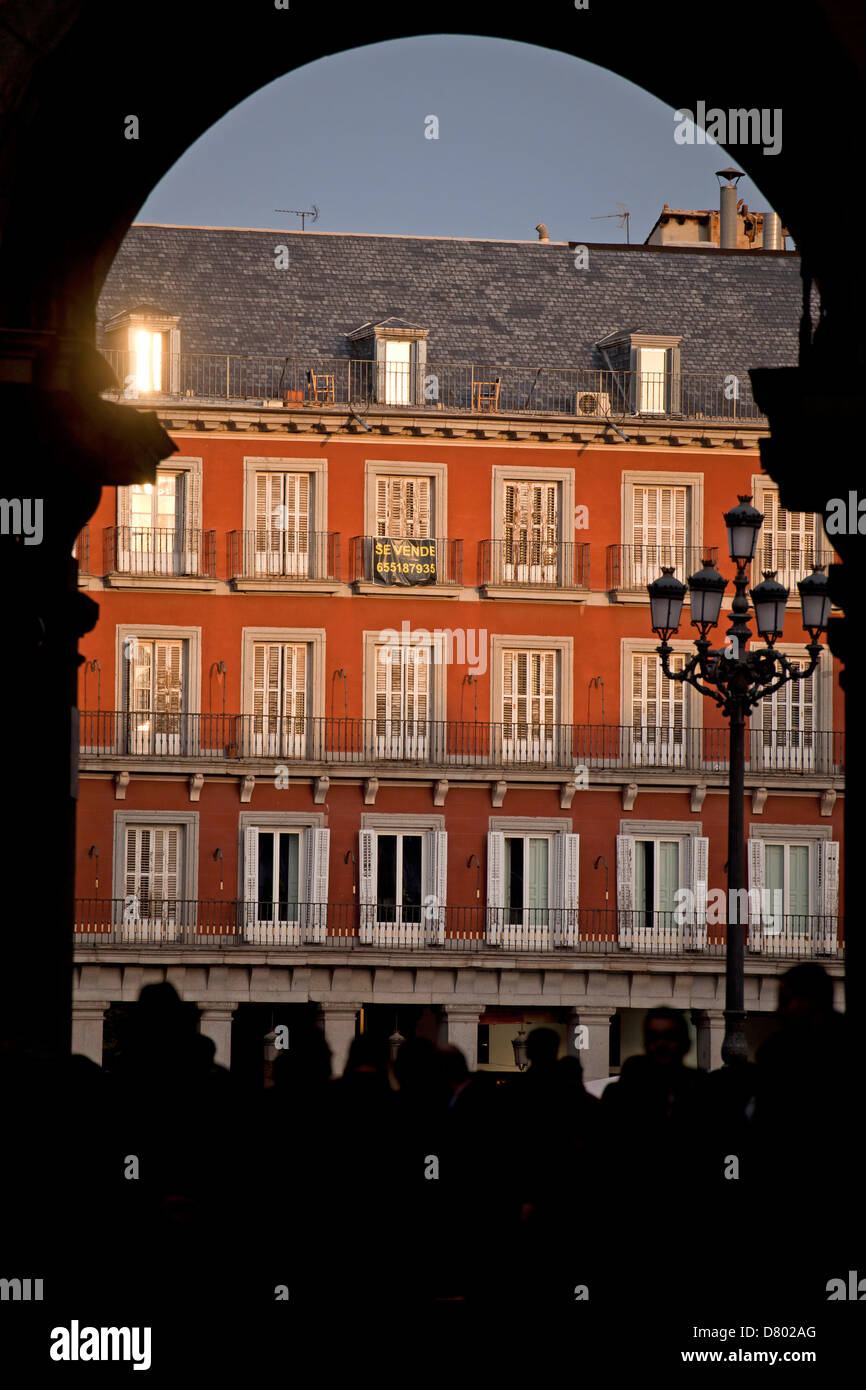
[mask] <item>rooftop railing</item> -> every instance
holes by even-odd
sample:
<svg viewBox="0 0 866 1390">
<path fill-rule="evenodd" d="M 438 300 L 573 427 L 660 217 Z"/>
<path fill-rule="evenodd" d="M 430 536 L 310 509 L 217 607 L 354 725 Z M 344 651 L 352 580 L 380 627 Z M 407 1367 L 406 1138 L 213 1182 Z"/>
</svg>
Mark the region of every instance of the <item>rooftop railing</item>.
<svg viewBox="0 0 866 1390">
<path fill-rule="evenodd" d="M 697 957 L 725 958 L 725 927 L 681 924 L 673 912 L 647 912 L 609 908 L 496 908 L 482 905 L 429 908 L 415 905 L 220 900 L 185 900 L 130 894 L 122 898 L 80 898 L 75 903 L 75 945 L 79 947 L 178 946 L 196 948 L 316 948 L 361 951 L 368 947 L 411 951 L 439 949 L 444 953 L 531 952 L 631 957 L 642 955 L 693 959 Z M 752 958 L 792 960 L 844 956 L 843 923 L 838 916 L 798 915 L 752 925 L 747 929 L 747 953 Z"/>
<path fill-rule="evenodd" d="M 92 760 L 185 758 L 229 765 L 246 761 L 329 766 L 400 764 L 452 769 L 533 769 L 576 778 L 578 787 L 585 784 L 578 772 L 585 767 L 591 783 L 591 771 L 653 769 L 726 774 L 729 756 L 729 729 L 679 726 L 500 723 L 412 719 L 206 714 L 192 714 L 170 709 L 132 711 L 81 711 L 80 716 L 81 757 Z M 844 733 L 803 729 L 787 730 L 752 727 L 747 732 L 747 773 L 842 775 Z M 459 650 L 463 632 L 444 630 L 440 641 L 443 661 L 469 655 Z"/>
<path fill-rule="evenodd" d="M 135 351 L 103 349 L 103 354 L 119 380 L 115 397 L 131 400 L 169 399 L 221 403 L 228 401 L 278 403 L 289 408 L 371 406 L 419 411 L 445 410 L 470 414 L 545 415 L 590 419 L 663 418 L 733 422 L 764 420 L 752 397 L 747 369 L 712 372 L 655 373 L 544 366 L 509 366 L 429 361 L 418 365 L 315 356 L 262 355 L 231 353 L 165 353 L 157 381 L 139 376 Z M 147 390 L 137 383 L 147 380 Z"/>
</svg>

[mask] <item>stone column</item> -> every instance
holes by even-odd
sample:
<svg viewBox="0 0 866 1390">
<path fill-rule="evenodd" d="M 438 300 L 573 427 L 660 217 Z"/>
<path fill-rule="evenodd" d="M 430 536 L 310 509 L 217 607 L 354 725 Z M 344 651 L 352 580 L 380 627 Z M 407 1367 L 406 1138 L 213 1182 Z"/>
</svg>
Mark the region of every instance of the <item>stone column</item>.
<svg viewBox="0 0 866 1390">
<path fill-rule="evenodd" d="M 331 1062 L 332 1074 L 336 1077 L 342 1075 L 346 1064 L 350 1047 L 356 1035 L 356 1021 L 361 1004 L 340 1002 L 322 1002 L 319 1006 L 326 1041 L 331 1050 Z"/>
<path fill-rule="evenodd" d="M 103 1062 L 103 1032 L 104 1016 L 110 1005 L 110 1001 L 101 1000 L 93 1001 L 84 1001 L 72 1000 L 72 1053 L 85 1056 L 101 1067 Z"/>
<path fill-rule="evenodd" d="M 237 1002 L 220 1001 L 212 1003 L 204 1002 L 200 1004 L 199 1032 L 212 1040 L 216 1046 L 215 1063 L 229 1069 L 231 1060 L 231 1030 L 233 1013 L 237 1007 Z"/>
<path fill-rule="evenodd" d="M 479 1019 L 485 1007 L 478 1005 L 444 1004 L 443 1008 L 446 1022 L 446 1036 L 448 1045 L 456 1047 L 463 1053 L 469 1072 L 475 1071 L 477 1064 Z"/>
<path fill-rule="evenodd" d="M 579 1057 L 582 1064 L 584 1081 L 606 1079 L 610 1074 L 610 1021 L 616 1011 L 613 1007 L 580 1006 L 569 1010 L 567 1022 L 569 1039 L 573 1039 L 575 1027 L 580 1025 L 587 1028 L 586 1046 L 575 1053 L 571 1043 L 568 1050 Z"/>
<path fill-rule="evenodd" d="M 721 1047 L 724 1039 L 725 1025 L 723 1010 L 692 1010 L 692 1021 L 697 1030 L 697 1067 L 702 1070 L 718 1070 L 722 1065 Z"/>
</svg>

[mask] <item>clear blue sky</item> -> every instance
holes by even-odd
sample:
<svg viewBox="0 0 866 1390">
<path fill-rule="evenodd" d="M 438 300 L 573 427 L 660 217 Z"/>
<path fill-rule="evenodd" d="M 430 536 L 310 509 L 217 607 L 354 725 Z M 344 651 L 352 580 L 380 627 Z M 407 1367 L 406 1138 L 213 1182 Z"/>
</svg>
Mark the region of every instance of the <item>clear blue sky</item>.
<svg viewBox="0 0 866 1390">
<path fill-rule="evenodd" d="M 717 145 L 676 145 L 674 110 L 614 73 L 559 52 L 498 39 L 435 35 L 371 45 L 315 62 L 271 83 L 234 109 L 189 149 L 147 199 L 136 220 L 188 224 L 300 228 L 300 219 L 275 213 L 275 208 L 320 208 L 315 230 L 535 240 L 537 222 L 546 222 L 553 240 L 625 241 L 625 230 L 614 220 L 590 220 L 623 204 L 631 210 L 631 242 L 643 242 L 664 203 L 689 209 L 718 206 L 716 170 L 737 160 Z M 740 195 L 755 210 L 766 210 L 767 202 L 747 176 L 740 181 Z M 439 117 L 439 140 L 424 138 L 426 116 Z"/>
</svg>

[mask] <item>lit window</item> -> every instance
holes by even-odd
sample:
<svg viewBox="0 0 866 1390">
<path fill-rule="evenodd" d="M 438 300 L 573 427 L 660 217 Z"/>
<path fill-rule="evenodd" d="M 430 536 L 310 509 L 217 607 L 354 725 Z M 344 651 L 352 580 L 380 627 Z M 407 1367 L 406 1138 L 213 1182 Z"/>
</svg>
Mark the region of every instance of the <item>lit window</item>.
<svg viewBox="0 0 866 1390">
<path fill-rule="evenodd" d="M 155 392 L 163 389 L 163 334 L 138 329 L 135 334 L 136 354 L 135 379 L 137 389 L 141 392 Z"/>
</svg>

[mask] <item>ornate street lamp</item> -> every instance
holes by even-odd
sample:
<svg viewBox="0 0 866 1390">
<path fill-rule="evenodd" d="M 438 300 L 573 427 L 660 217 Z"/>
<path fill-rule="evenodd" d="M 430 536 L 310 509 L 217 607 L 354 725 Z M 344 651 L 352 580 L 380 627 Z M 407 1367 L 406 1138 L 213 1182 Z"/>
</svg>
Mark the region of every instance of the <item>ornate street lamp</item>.
<svg viewBox="0 0 866 1390">
<path fill-rule="evenodd" d="M 751 592 L 757 628 L 766 645 L 762 650 L 745 650 L 752 637 L 749 604 L 746 596 L 748 567 L 754 557 L 763 515 L 751 506 L 750 495 L 739 496 L 739 504 L 724 515 L 730 555 L 737 568 L 727 647 L 713 651 L 707 634 L 718 622 L 726 582 L 710 562 L 688 580 L 692 626 L 697 626 L 696 653 L 685 661 L 682 670 L 672 670 L 670 638 L 678 629 L 686 586 L 674 578 L 672 569 L 663 570 L 662 576 L 648 585 L 653 631 L 662 639 L 658 650 L 665 676 L 673 682 L 686 683 L 717 703 L 730 722 L 730 748 L 727 888 L 729 909 L 727 926 L 725 1036 L 721 1055 L 727 1066 L 746 1059 L 744 995 L 744 921 L 740 917 L 745 874 L 744 815 L 745 775 L 745 720 L 754 707 L 789 681 L 807 679 L 813 674 L 821 655 L 820 633 L 826 631 L 830 609 L 827 577 L 817 565 L 810 576 L 799 582 L 803 624 L 812 641 L 805 645 L 809 663 L 801 668 L 775 649 L 774 642 L 781 636 L 789 591 L 768 571 Z"/>
</svg>

